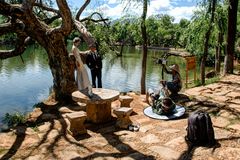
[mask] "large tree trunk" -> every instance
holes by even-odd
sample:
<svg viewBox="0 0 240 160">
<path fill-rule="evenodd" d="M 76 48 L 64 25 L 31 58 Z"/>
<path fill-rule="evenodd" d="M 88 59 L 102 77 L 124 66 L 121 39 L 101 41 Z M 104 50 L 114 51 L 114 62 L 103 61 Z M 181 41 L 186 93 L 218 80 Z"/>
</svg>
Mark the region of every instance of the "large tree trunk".
<svg viewBox="0 0 240 160">
<path fill-rule="evenodd" d="M 90 2 L 90 0 L 85 0 L 85 2 L 78 12 L 76 18 L 77 20 L 73 21 L 72 16 L 70 9 L 66 0 L 56 0 L 56 3 L 59 9 L 55 9 L 49 6 L 45 2 L 41 1 L 30 0 L 19 2 L 19 4 L 11 4 L 8 0 L 8 2 L 0 0 L 0 16 L 9 17 L 9 21 L 4 24 L 0 25 L 0 35 L 11 33 L 16 33 L 20 42 L 18 42 L 14 50 L 0 51 L 0 59 L 3 59 L 20 55 L 24 52 L 25 44 L 26 40 L 31 38 L 37 42 L 46 49 L 48 56 L 50 68 L 53 76 L 53 88 L 55 95 L 55 99 L 58 101 L 66 101 L 71 99 L 71 95 L 72 91 L 76 89 L 74 74 L 75 62 L 68 56 L 67 45 L 63 40 L 72 32 L 74 24 L 81 34 L 88 45 L 91 45 L 95 43 L 95 41 L 91 34 L 89 33 L 80 21 L 80 16 L 86 7 Z M 49 24 L 59 18 L 61 18 L 59 26 L 51 25 Z M 44 15 L 35 13 L 38 10 L 44 11 L 48 16 L 44 17 Z"/>
<path fill-rule="evenodd" d="M 214 20 L 214 15 L 216 3 L 216 0 L 213 0 L 211 3 L 211 17 L 209 22 L 209 24 L 210 22 L 209 27 L 205 35 L 204 46 L 204 51 L 203 55 L 201 59 L 201 64 L 200 68 L 201 76 L 201 83 L 202 85 L 205 84 L 205 65 L 208 54 L 208 44 L 210 36 L 210 35 L 212 28 L 212 24 Z"/>
<path fill-rule="evenodd" d="M 235 42 L 236 32 L 237 14 L 238 4 L 238 0 L 229 0 L 228 17 L 228 26 L 227 43 L 227 54 L 225 55 L 224 66 L 224 72 L 223 70 L 224 76 L 227 73 L 233 73 L 233 71 L 234 65 L 233 67 L 234 54 Z"/>
<path fill-rule="evenodd" d="M 53 76 L 53 88 L 56 100 L 61 101 L 67 101 L 71 99 L 71 93 L 75 90 L 77 89 L 76 86 L 75 82 L 74 73 L 75 64 L 73 60 L 68 56 L 68 54 L 64 40 L 62 37 L 55 36 L 54 38 L 51 38 L 51 43 L 46 44 L 48 45 L 46 49 L 48 53 L 49 63 L 50 68 Z"/>
<path fill-rule="evenodd" d="M 141 25 L 141 29 L 143 41 L 143 46 L 142 44 L 143 49 L 142 62 L 142 66 L 141 83 L 141 94 L 145 94 L 146 92 L 146 87 L 145 83 L 146 71 L 147 53 L 147 40 L 146 27 L 145 22 L 147 11 L 147 0 L 144 0 L 143 8 L 143 12 Z"/>
<path fill-rule="evenodd" d="M 224 33 L 220 32 L 218 34 L 218 43 L 216 47 L 215 62 L 215 69 L 216 73 L 218 73 L 219 75 L 220 71 L 221 62 L 220 58 L 222 49 L 223 38 L 223 34 Z"/>
</svg>

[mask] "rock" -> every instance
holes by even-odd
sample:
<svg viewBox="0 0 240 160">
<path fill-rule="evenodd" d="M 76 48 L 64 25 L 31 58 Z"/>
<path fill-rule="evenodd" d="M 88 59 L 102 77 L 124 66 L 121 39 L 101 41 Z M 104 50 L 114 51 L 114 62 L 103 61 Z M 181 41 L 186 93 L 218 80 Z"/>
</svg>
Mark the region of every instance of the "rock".
<svg viewBox="0 0 240 160">
<path fill-rule="evenodd" d="M 12 148 L 10 147 L 14 144 L 16 137 L 16 135 L 12 132 L 8 132 L 10 133 L 0 133 L 0 148 L 4 148 L 7 149 Z"/>
<path fill-rule="evenodd" d="M 139 152 L 135 152 L 135 153 L 130 154 L 127 156 L 120 159 L 123 160 L 149 160 L 147 159 L 151 160 L 154 158 L 152 156 L 148 156 L 140 153 Z"/>
<path fill-rule="evenodd" d="M 220 150 L 216 156 L 218 156 L 216 157 L 220 159 L 233 160 L 239 160 L 240 158 L 240 153 L 239 155 L 240 151 L 240 148 L 224 147 L 224 148 Z"/>
<path fill-rule="evenodd" d="M 161 146 L 152 146 L 148 148 L 151 150 L 151 151 L 156 153 L 159 154 L 162 159 L 167 160 L 177 160 L 180 156 L 181 155 L 180 152 L 173 150 L 167 147 Z"/>
<path fill-rule="evenodd" d="M 108 141 L 104 138 L 100 137 L 97 137 L 93 138 L 90 142 L 92 147 L 93 146 L 98 146 L 99 148 L 103 148 L 103 147 L 108 145 Z"/>
<path fill-rule="evenodd" d="M 213 125 L 218 127 L 223 128 L 230 124 L 230 121 L 228 119 L 221 117 L 215 117 L 213 118 L 212 119 Z"/>
<path fill-rule="evenodd" d="M 240 105 L 240 99 L 234 99 L 229 102 L 234 103 Z"/>
<path fill-rule="evenodd" d="M 144 143 L 159 143 L 160 141 L 157 136 L 156 136 L 153 134 L 148 134 L 148 135 L 141 138 L 139 139 Z"/>
<path fill-rule="evenodd" d="M 44 159 L 43 156 L 44 155 L 34 155 L 33 156 L 29 156 L 29 157 L 25 159 L 27 160 L 40 160 Z"/>
<path fill-rule="evenodd" d="M 139 131 L 144 133 L 151 129 L 155 128 L 154 127 L 151 123 L 150 125 L 141 126 Z"/>
<path fill-rule="evenodd" d="M 61 109 L 60 107 L 58 111 L 63 114 L 66 113 L 70 113 L 74 112 L 74 111 L 66 107 L 61 107 Z"/>
<path fill-rule="evenodd" d="M 218 114 L 218 116 L 225 117 L 225 118 L 229 118 L 230 114 L 229 112 L 225 110 L 221 110 Z"/>
<path fill-rule="evenodd" d="M 51 127 L 50 129 L 51 123 L 49 122 L 44 122 L 44 124 L 40 126 L 37 127 L 38 132 L 46 132 L 51 129 Z"/>
<path fill-rule="evenodd" d="M 171 134 L 176 133 L 181 131 L 177 129 L 173 129 L 169 128 L 171 129 L 165 129 L 160 132 L 163 134 Z"/>
<path fill-rule="evenodd" d="M 217 139 L 227 139 L 231 134 L 231 132 L 224 129 L 214 128 L 214 131 L 215 139 L 219 140 Z"/>
<path fill-rule="evenodd" d="M 228 93 L 226 96 L 230 97 L 234 99 L 240 99 L 240 93 L 238 92 L 233 92 L 235 91 Z"/>
<path fill-rule="evenodd" d="M 183 137 L 180 137 L 173 139 L 164 144 L 164 146 L 167 146 L 174 149 L 175 148 L 179 146 L 184 143 L 185 143 L 185 138 Z"/>
<path fill-rule="evenodd" d="M 78 151 L 64 150 L 63 150 L 57 154 L 58 158 L 58 159 L 67 160 L 78 159 L 82 159 L 80 157 L 82 156 L 76 152 Z"/>
<path fill-rule="evenodd" d="M 213 99 L 216 101 L 221 102 L 228 102 L 226 101 L 230 100 L 230 98 L 226 96 L 222 96 L 213 95 L 211 96 L 212 98 Z"/>
<path fill-rule="evenodd" d="M 96 160 L 116 160 L 116 158 L 114 157 L 107 156 L 101 157 L 100 153 L 98 157 L 96 154 L 97 157 L 93 159 Z"/>
<path fill-rule="evenodd" d="M 227 128 L 233 129 L 238 131 L 239 133 L 240 129 L 240 124 L 232 124 L 234 125 L 229 125 Z"/>
<path fill-rule="evenodd" d="M 42 112 L 40 108 L 36 108 L 33 110 L 34 111 L 30 113 L 27 118 L 27 121 L 31 122 L 35 122 L 38 118 L 39 117 L 41 116 L 43 112 Z"/>
</svg>

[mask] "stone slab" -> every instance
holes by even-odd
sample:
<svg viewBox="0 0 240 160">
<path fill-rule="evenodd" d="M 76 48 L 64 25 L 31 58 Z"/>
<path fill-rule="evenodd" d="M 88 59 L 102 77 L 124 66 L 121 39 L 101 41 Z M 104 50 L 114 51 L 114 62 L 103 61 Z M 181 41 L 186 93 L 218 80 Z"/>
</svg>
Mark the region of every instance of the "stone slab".
<svg viewBox="0 0 240 160">
<path fill-rule="evenodd" d="M 162 159 L 167 160 L 176 160 L 180 157 L 181 153 L 172 149 L 167 147 L 161 146 L 157 145 L 159 146 L 152 146 L 148 148 L 151 150 L 151 151 L 156 153 L 159 154 Z"/>
</svg>

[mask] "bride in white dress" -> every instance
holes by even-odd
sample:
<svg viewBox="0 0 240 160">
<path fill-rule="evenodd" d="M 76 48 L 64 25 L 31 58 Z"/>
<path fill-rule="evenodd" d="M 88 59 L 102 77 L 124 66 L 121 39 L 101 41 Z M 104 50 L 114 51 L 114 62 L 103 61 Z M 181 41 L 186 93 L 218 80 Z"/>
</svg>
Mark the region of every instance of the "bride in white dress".
<svg viewBox="0 0 240 160">
<path fill-rule="evenodd" d="M 77 71 L 77 82 L 78 88 L 79 90 L 88 89 L 88 93 L 90 97 L 92 94 L 92 88 L 87 71 L 84 65 L 80 56 L 80 54 L 86 54 L 83 52 L 79 52 L 81 51 L 77 48 L 80 44 L 80 38 L 76 37 L 73 39 L 73 43 L 72 50 L 71 50 L 74 56 L 76 61 Z"/>
</svg>

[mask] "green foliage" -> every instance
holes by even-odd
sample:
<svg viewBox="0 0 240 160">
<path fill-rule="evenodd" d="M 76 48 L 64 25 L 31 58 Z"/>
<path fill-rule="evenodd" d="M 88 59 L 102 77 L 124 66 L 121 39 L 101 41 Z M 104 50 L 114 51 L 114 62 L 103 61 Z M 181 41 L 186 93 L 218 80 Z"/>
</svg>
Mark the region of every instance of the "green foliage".
<svg viewBox="0 0 240 160">
<path fill-rule="evenodd" d="M 7 152 L 8 150 L 9 149 L 1 148 L 0 146 L 0 152 L 1 156 L 2 154 Z"/>
<path fill-rule="evenodd" d="M 7 19 L 5 16 L 1 15 L 0 16 L 0 23 L 4 23 Z"/>
<path fill-rule="evenodd" d="M 26 122 L 26 118 L 25 115 L 19 112 L 17 112 L 13 114 L 6 113 L 4 119 L 3 118 L 3 123 L 7 124 L 9 128 L 10 127 L 14 127 L 20 124 L 22 124 Z"/>
</svg>

